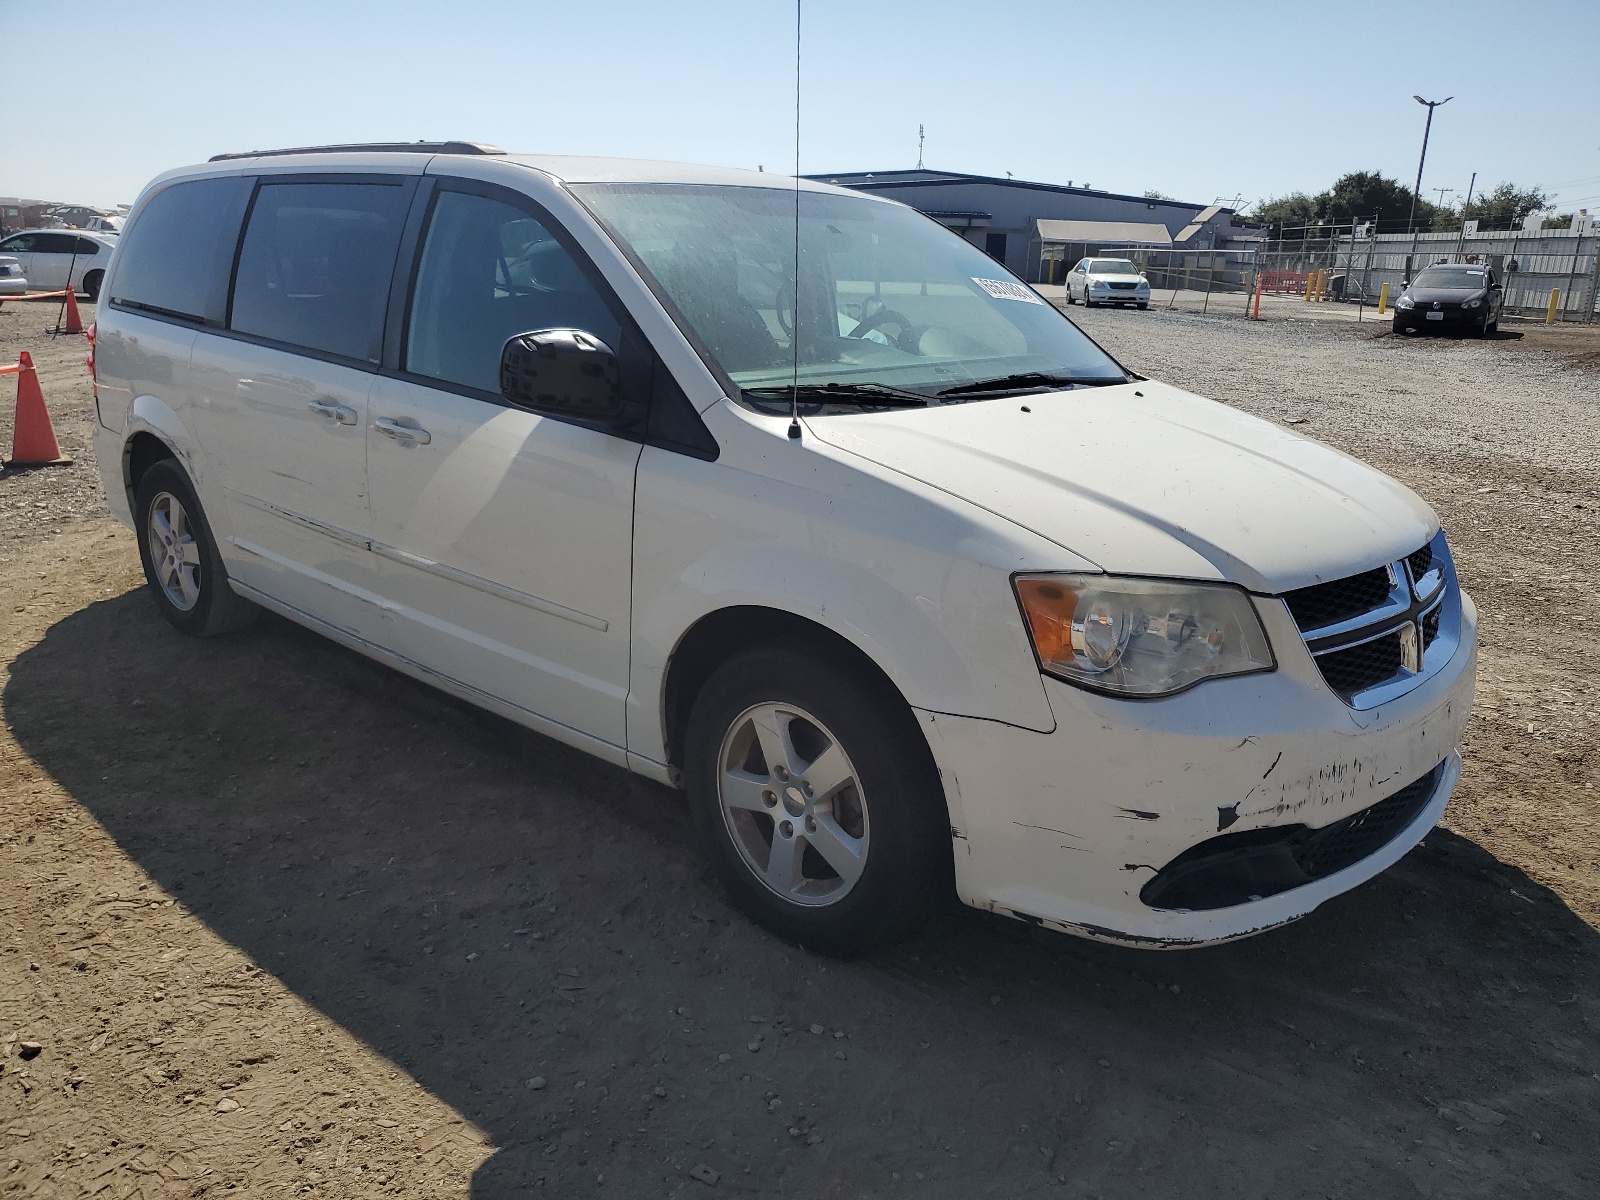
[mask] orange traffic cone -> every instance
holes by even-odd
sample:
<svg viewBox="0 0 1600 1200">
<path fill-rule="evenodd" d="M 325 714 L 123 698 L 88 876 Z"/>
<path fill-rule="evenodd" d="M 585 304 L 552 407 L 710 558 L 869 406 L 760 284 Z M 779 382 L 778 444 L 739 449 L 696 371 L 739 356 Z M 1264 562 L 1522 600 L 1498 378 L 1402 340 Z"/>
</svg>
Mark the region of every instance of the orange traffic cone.
<svg viewBox="0 0 1600 1200">
<path fill-rule="evenodd" d="M 65 308 L 65 323 L 61 332 L 69 335 L 80 334 L 84 333 L 84 327 L 81 321 L 75 295 L 75 289 L 69 285 L 66 291 Z"/>
<path fill-rule="evenodd" d="M 61 453 L 43 397 L 31 356 L 26 350 L 19 355 L 17 400 L 13 434 L 13 451 L 7 467 L 66 464 L 73 461 Z"/>
</svg>

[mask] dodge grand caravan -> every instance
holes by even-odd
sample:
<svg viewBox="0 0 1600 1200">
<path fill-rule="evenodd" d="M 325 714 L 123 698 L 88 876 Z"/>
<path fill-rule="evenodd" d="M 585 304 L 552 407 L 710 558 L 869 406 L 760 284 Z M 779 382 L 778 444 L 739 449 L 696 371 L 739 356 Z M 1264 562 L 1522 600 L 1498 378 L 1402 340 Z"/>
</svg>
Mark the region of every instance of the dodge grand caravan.
<svg viewBox="0 0 1600 1200">
<path fill-rule="evenodd" d="M 1127 370 L 980 250 L 911 209 L 874 196 L 757 173 L 667 163 L 510 155 L 467 142 L 232 155 L 158 177 L 139 198 L 110 269 L 97 334 L 97 451 L 110 504 L 135 530 L 154 602 L 181 632 L 216 635 L 268 609 L 453 694 L 684 792 L 705 851 L 735 901 L 777 933 L 838 953 L 904 935 L 941 895 L 1054 929 L 1150 948 L 1213 943 L 1289 922 L 1394 863 L 1435 824 L 1456 781 L 1475 677 L 1475 619 L 1434 512 L 1398 482 L 1316 442 Z"/>
</svg>

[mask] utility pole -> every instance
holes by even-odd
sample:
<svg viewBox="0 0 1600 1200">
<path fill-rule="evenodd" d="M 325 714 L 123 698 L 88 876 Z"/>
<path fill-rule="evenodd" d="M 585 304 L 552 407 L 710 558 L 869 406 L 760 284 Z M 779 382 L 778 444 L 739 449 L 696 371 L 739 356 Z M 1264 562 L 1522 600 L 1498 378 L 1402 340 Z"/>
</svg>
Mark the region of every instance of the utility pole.
<svg viewBox="0 0 1600 1200">
<path fill-rule="evenodd" d="M 1454 96 L 1447 97 L 1440 101 L 1430 101 L 1414 94 L 1414 100 L 1428 108 L 1428 112 L 1411 206 L 1411 213 L 1408 223 L 1413 234 L 1411 253 L 1407 256 L 1406 273 L 1408 284 L 1412 273 L 1412 266 L 1417 246 L 1417 232 L 1415 222 L 1416 209 L 1420 193 L 1422 176 L 1434 109 L 1450 101 Z"/>
<path fill-rule="evenodd" d="M 1475 186 L 1476 171 L 1473 171 L 1462 210 L 1461 228 L 1458 237 L 1458 244 L 1455 258 L 1461 258 L 1464 248 L 1465 224 Z"/>
<path fill-rule="evenodd" d="M 1438 207 L 1444 207 L 1444 198 L 1446 194 L 1453 194 L 1456 189 L 1445 187 L 1437 187 L 1429 190 L 1434 190 L 1439 193 Z"/>
<path fill-rule="evenodd" d="M 917 165 L 918 170 L 924 169 L 923 156 L 923 151 L 925 135 L 925 126 L 919 122 L 919 147 Z"/>
</svg>

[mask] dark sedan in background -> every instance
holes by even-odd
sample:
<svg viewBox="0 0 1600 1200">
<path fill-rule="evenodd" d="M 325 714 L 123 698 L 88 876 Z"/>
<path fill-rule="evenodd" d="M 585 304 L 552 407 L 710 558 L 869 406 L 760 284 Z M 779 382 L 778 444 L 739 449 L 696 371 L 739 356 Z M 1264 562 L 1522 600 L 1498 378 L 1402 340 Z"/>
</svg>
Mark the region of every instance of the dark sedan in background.
<svg viewBox="0 0 1600 1200">
<path fill-rule="evenodd" d="M 1467 264 L 1441 264 L 1424 268 L 1406 288 L 1395 305 L 1393 328 L 1397 334 L 1416 329 L 1432 329 L 1471 333 L 1481 337 L 1496 332 L 1503 302 L 1503 290 L 1489 267 Z"/>
</svg>

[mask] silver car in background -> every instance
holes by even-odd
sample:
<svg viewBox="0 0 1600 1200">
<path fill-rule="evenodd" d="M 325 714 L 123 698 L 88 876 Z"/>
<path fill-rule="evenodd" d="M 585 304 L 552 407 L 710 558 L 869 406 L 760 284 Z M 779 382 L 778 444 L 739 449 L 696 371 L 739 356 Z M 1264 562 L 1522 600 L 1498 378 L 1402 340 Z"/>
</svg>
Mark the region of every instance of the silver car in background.
<svg viewBox="0 0 1600 1200">
<path fill-rule="evenodd" d="M 7 297 L 20 296 L 26 293 L 28 286 L 26 275 L 18 259 L 14 256 L 0 255 L 0 298 Z"/>
<path fill-rule="evenodd" d="M 1067 274 L 1066 297 L 1068 303 L 1082 303 L 1087 307 L 1103 304 L 1127 305 L 1132 304 L 1141 309 L 1149 308 L 1150 285 L 1131 260 L 1116 258 L 1084 258 Z"/>
</svg>

